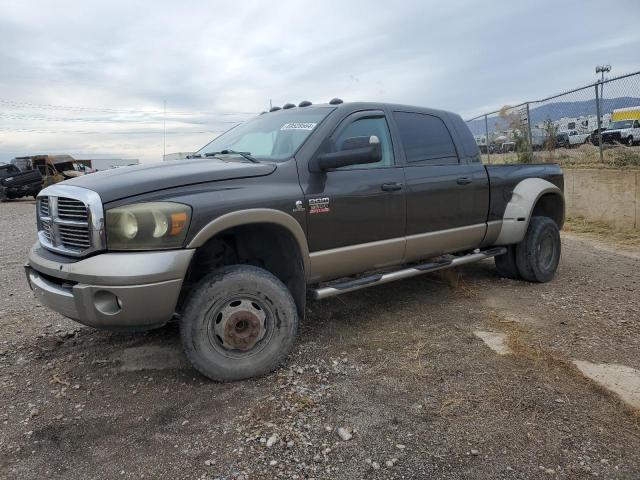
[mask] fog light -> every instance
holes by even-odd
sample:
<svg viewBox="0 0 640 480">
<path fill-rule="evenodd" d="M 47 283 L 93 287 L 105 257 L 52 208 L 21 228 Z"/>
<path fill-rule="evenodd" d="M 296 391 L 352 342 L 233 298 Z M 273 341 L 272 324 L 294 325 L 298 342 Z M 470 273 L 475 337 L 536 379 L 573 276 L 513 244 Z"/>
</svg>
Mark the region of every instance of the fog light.
<svg viewBox="0 0 640 480">
<path fill-rule="evenodd" d="M 110 292 L 105 290 L 100 290 L 95 293 L 94 298 L 94 305 L 96 309 L 101 313 L 107 315 L 112 315 L 116 314 L 120 312 L 122 304 L 120 300 L 117 296 Z"/>
</svg>

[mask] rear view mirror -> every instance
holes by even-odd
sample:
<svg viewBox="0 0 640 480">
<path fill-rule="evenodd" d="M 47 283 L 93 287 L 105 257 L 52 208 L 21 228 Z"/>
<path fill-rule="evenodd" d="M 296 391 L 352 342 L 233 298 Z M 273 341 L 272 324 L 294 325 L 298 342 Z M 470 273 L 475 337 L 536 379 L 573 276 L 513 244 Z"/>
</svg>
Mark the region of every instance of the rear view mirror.
<svg viewBox="0 0 640 480">
<path fill-rule="evenodd" d="M 351 137 L 342 142 L 340 151 L 319 155 L 309 165 L 310 171 L 315 172 L 325 171 L 350 165 L 366 164 L 379 162 L 382 158 L 382 154 L 380 142 L 378 136 L 368 136 Z"/>
</svg>

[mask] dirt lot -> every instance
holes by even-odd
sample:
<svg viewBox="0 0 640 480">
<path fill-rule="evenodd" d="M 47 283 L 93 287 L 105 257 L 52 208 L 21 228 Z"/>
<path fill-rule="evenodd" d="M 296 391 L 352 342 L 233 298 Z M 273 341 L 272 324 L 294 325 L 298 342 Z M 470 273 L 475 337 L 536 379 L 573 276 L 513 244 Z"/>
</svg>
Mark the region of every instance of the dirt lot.
<svg viewBox="0 0 640 480">
<path fill-rule="evenodd" d="M 472 265 L 450 276 L 425 276 L 310 304 L 295 350 L 284 368 L 264 378 L 233 384 L 212 384 L 189 367 L 181 356 L 175 324 L 149 333 L 123 335 L 96 331 L 73 323 L 37 305 L 26 285 L 22 265 L 34 238 L 33 201 L 0 204 L 0 478 L 170 478 L 174 479 L 431 478 L 640 478 L 640 415 L 580 374 L 569 359 L 622 364 L 640 370 L 640 245 L 624 254 L 574 235 L 563 237 L 563 256 L 557 278 L 547 285 L 534 285 L 496 278 L 492 261 Z M 477 330 L 506 333 L 513 355 L 499 356 L 473 334 Z M 336 429 L 346 428 L 353 437 L 343 441 Z"/>
</svg>

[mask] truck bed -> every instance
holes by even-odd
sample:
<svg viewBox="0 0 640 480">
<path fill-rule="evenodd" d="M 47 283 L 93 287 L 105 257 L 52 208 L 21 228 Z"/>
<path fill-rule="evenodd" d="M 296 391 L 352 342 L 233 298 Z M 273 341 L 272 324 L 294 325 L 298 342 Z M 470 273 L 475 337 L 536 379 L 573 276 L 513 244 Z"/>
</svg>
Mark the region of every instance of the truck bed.
<svg viewBox="0 0 640 480">
<path fill-rule="evenodd" d="M 527 178 L 541 178 L 548 181 L 563 190 L 564 184 L 563 175 L 559 164 L 503 164 L 501 165 L 486 165 L 485 167 L 488 175 L 490 188 L 490 203 L 488 217 L 488 221 L 501 220 L 506 206 L 510 199 L 514 188 L 521 181 Z"/>
</svg>

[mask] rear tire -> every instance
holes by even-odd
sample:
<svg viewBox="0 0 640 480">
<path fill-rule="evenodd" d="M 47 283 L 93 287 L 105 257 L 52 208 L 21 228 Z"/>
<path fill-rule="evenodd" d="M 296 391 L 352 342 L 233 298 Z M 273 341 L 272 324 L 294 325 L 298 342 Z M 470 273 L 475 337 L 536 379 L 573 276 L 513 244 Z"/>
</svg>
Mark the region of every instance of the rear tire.
<svg viewBox="0 0 640 480">
<path fill-rule="evenodd" d="M 516 262 L 515 253 L 515 245 L 509 245 L 505 254 L 494 257 L 495 262 L 496 270 L 499 276 L 506 278 L 513 279 L 519 279 L 520 277 L 517 266 Z"/>
<path fill-rule="evenodd" d="M 550 217 L 532 217 L 524 239 L 515 247 L 515 256 L 517 268 L 521 277 L 528 281 L 542 283 L 550 281 L 554 276 L 558 265 L 561 253 L 561 244 L 558 226 Z"/>
<path fill-rule="evenodd" d="M 241 380 L 269 373 L 279 366 L 292 349 L 298 326 L 298 319 L 296 306 L 289 291 L 282 282 L 268 271 L 249 265 L 236 265 L 222 268 L 204 277 L 188 297 L 180 325 L 181 340 L 186 356 L 197 370 L 210 379 L 223 382 Z"/>
</svg>

